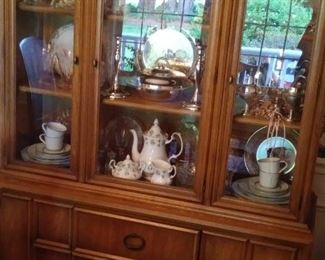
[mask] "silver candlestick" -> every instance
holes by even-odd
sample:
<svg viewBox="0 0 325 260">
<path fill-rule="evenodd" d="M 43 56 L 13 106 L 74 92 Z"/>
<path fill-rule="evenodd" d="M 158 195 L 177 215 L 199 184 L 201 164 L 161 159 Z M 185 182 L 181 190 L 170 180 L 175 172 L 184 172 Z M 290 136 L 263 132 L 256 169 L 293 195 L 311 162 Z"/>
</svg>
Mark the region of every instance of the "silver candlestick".
<svg viewBox="0 0 325 260">
<path fill-rule="evenodd" d="M 116 47 L 114 61 L 115 74 L 113 82 L 113 84 L 109 90 L 106 96 L 111 99 L 119 99 L 126 98 L 129 94 L 129 93 L 120 88 L 119 83 L 118 85 L 119 71 L 121 60 L 121 38 L 120 36 L 116 36 L 116 44 L 115 49 Z"/>
<path fill-rule="evenodd" d="M 196 43 L 196 48 L 198 56 L 193 76 L 194 80 L 195 91 L 190 101 L 191 102 L 185 102 L 183 105 L 184 108 L 193 111 L 199 111 L 200 109 L 201 103 L 199 90 L 201 82 L 202 76 L 202 61 L 203 55 L 202 46 L 199 44 L 201 43 Z"/>
</svg>

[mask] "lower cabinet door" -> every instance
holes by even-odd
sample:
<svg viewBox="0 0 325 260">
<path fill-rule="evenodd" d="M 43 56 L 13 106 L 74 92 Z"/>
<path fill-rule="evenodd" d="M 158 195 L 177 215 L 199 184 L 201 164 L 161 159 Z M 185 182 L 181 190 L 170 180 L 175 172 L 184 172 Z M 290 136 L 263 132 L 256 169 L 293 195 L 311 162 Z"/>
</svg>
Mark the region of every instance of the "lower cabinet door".
<svg viewBox="0 0 325 260">
<path fill-rule="evenodd" d="M 257 260 L 275 260 L 273 259 L 280 260 L 293 260 L 297 258 L 297 249 L 293 247 L 272 244 L 270 243 L 263 243 L 256 241 L 251 241 L 250 244 L 251 249 L 250 251 L 251 255 L 250 259 Z"/>
<path fill-rule="evenodd" d="M 35 248 L 35 260 L 70 260 L 71 258 L 70 253 L 61 252 L 54 250 L 42 248 Z"/>
<path fill-rule="evenodd" d="M 245 259 L 245 252 L 247 241 L 246 239 L 242 239 L 235 237 L 222 235 L 211 233 L 204 232 L 202 236 L 201 249 L 201 255 L 200 259 L 205 260 L 240 260 Z"/>
<path fill-rule="evenodd" d="M 1 194 L 0 211 L 0 259 L 6 260 L 17 259 L 22 260 L 26 259 L 30 259 L 30 236 L 31 224 L 30 226 L 31 218 L 31 209 L 30 211 L 31 200 L 30 198 L 12 194 L 3 193 Z"/>
<path fill-rule="evenodd" d="M 215 233 L 203 232 L 201 246 L 201 255 L 200 260 L 240 260 L 244 259 L 251 260 L 292 260 L 297 259 L 297 253 L 298 249 L 295 247 L 280 245 L 272 242 L 268 243 L 246 239 L 234 236 L 229 236 Z"/>
<path fill-rule="evenodd" d="M 199 231 L 146 221 L 104 213 L 81 209 L 75 209 L 74 213 L 73 252 L 97 256 L 108 257 L 119 256 L 134 259 L 155 259 L 164 260 L 197 259 L 198 255 Z"/>
</svg>

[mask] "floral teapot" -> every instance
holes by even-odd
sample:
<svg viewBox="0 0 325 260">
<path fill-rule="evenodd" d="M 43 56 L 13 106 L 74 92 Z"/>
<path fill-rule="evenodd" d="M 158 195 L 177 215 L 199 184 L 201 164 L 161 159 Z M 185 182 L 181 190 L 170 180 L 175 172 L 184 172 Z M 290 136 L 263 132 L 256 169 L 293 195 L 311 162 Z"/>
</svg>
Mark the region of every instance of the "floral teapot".
<svg viewBox="0 0 325 260">
<path fill-rule="evenodd" d="M 144 143 L 142 151 L 139 153 L 138 148 L 137 150 L 138 144 L 138 137 L 135 130 L 133 129 L 130 130 L 133 136 L 132 153 L 132 159 L 140 164 L 141 171 L 144 171 L 144 175 L 149 181 L 153 173 L 153 168 L 151 162 L 158 159 L 168 162 L 172 159 L 179 157 L 183 150 L 183 143 L 182 138 L 180 133 L 176 132 L 172 133 L 170 139 L 168 139 L 168 135 L 162 131 L 159 126 L 158 119 L 155 119 L 152 127 L 148 131 L 144 133 Z M 178 153 L 172 155 L 168 158 L 165 145 L 170 143 L 177 136 L 180 141 L 180 149 Z"/>
</svg>

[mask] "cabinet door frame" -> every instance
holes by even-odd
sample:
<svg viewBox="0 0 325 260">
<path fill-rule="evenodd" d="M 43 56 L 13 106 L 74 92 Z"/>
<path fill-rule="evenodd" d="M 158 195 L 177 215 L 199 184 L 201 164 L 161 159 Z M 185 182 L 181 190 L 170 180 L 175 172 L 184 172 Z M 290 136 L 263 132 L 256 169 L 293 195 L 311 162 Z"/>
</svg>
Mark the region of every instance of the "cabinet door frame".
<svg viewBox="0 0 325 260">
<path fill-rule="evenodd" d="M 214 206 L 257 213 L 263 215 L 274 216 L 287 219 L 304 221 L 305 217 L 299 217 L 299 213 L 307 214 L 307 205 L 310 205 L 310 191 L 315 154 L 310 152 L 317 148 L 315 139 L 319 136 L 320 128 L 321 113 L 315 104 L 322 104 L 324 96 L 318 94 L 323 93 L 324 79 L 321 79 L 321 71 L 323 63 L 322 59 L 324 54 L 325 44 L 325 4 L 323 0 L 320 4 L 321 6 L 319 14 L 317 30 L 313 48 L 313 53 L 305 99 L 305 106 L 300 128 L 300 134 L 297 146 L 297 154 L 295 170 L 295 176 L 292 187 L 290 203 L 289 208 L 284 208 L 270 205 L 258 204 L 247 201 L 239 200 L 235 198 L 224 196 L 224 187 L 227 162 L 227 157 L 229 153 L 229 143 L 232 126 L 233 101 L 235 94 L 235 85 L 241 42 L 241 32 L 242 32 L 246 0 L 241 0 L 236 3 L 224 3 L 225 9 L 232 10 L 223 20 L 223 27 L 225 32 L 222 41 L 222 48 L 228 55 L 223 60 L 219 60 L 220 73 L 222 68 L 225 68 L 219 75 L 215 99 L 225 109 L 215 109 L 214 113 L 217 114 L 213 123 L 214 130 L 223 129 L 225 131 L 219 131 L 219 135 L 212 138 L 210 149 L 211 160 L 216 162 L 215 167 L 211 172 L 213 183 L 211 202 Z"/>
<path fill-rule="evenodd" d="M 86 119 L 80 111 L 86 110 L 81 104 L 81 97 L 85 87 L 81 83 L 81 73 L 79 64 L 82 60 L 81 52 L 83 44 L 80 39 L 80 35 L 82 30 L 82 12 L 83 10 L 82 1 L 78 0 L 75 1 L 75 8 L 73 16 L 74 25 L 74 54 L 73 77 L 73 86 L 71 92 L 73 97 L 71 101 L 72 112 L 71 116 L 72 132 L 71 144 L 72 148 L 71 154 L 73 159 L 69 170 L 58 168 L 49 168 L 34 164 L 30 166 L 29 164 L 16 159 L 15 155 L 16 135 L 16 97 L 17 93 L 16 86 L 16 58 L 18 54 L 18 48 L 16 38 L 16 17 L 17 13 L 16 8 L 16 1 L 6 1 L 1 2 L 4 18 L 4 37 L 6 40 L 4 43 L 5 54 L 4 52 L 4 83 L 1 89 L 4 91 L 4 106 L 1 110 L 1 118 L 3 121 L 3 138 L 1 167 L 7 172 L 14 174 L 19 171 L 23 174 L 27 172 L 42 175 L 59 177 L 64 179 L 77 180 L 80 169 L 80 152 L 82 144 L 81 134 L 83 131 L 80 122 Z"/>
<path fill-rule="evenodd" d="M 219 6 L 221 1 L 217 0 L 212 3 L 210 19 L 211 19 L 207 54 L 206 68 L 202 85 L 206 88 L 203 94 L 204 103 L 202 105 L 201 110 L 200 123 L 201 127 L 199 135 L 199 139 L 196 168 L 199 173 L 196 177 L 194 184 L 193 189 L 189 190 L 172 187 L 163 187 L 140 182 L 129 183 L 122 180 L 111 178 L 109 182 L 104 180 L 101 176 L 96 176 L 98 139 L 99 133 L 99 110 L 101 99 L 98 87 L 93 88 L 89 88 L 88 96 L 93 98 L 89 103 L 89 109 L 88 114 L 90 128 L 87 137 L 88 141 L 87 150 L 90 155 L 87 162 L 87 175 L 85 179 L 86 182 L 112 188 L 116 188 L 120 190 L 135 191 L 140 193 L 144 193 L 156 195 L 163 197 L 174 198 L 196 202 L 204 202 L 204 194 L 206 187 L 206 173 L 209 167 L 208 156 L 208 149 L 210 141 L 212 112 L 214 104 L 213 94 L 215 90 L 215 80 L 216 76 L 215 61 L 215 57 L 219 55 L 217 49 L 218 43 L 217 38 L 219 34 L 220 20 L 221 12 Z M 88 85 L 98 86 L 99 68 L 92 65 L 93 61 L 99 61 L 101 53 L 100 46 L 102 25 L 101 22 L 104 1 L 98 0 L 96 1 L 87 1 L 87 10 L 91 10 L 92 15 L 89 19 L 91 24 L 96 24 L 96 30 L 92 30 L 88 36 L 95 40 L 88 43 L 88 71 L 90 74 Z"/>
</svg>

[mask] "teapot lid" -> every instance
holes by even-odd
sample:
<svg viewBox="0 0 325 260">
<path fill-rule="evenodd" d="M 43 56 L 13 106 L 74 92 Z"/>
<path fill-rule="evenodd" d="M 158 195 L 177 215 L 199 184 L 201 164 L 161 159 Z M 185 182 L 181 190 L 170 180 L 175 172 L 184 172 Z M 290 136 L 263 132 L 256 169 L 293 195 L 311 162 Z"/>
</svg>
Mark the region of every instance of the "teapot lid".
<svg viewBox="0 0 325 260">
<path fill-rule="evenodd" d="M 165 132 L 164 134 L 159 126 L 159 123 L 157 117 L 154 121 L 153 125 L 152 126 L 148 131 L 146 134 L 148 137 L 157 138 L 164 138 L 166 137 Z"/>
</svg>

